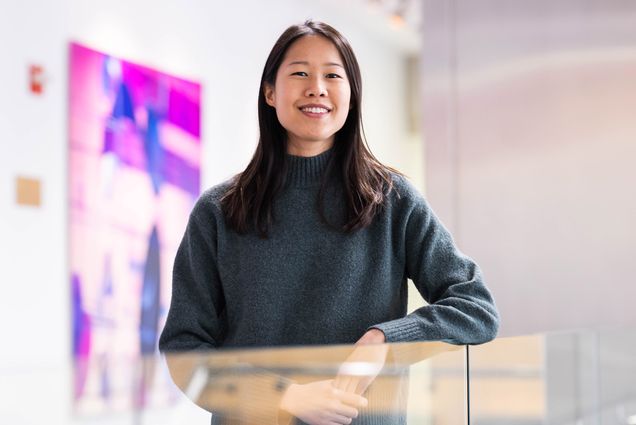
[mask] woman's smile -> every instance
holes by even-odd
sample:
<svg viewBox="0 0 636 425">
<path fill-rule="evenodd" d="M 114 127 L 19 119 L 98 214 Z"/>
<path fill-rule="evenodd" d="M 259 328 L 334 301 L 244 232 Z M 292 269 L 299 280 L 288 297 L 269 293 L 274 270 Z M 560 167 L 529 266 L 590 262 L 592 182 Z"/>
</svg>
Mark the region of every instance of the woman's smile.
<svg viewBox="0 0 636 425">
<path fill-rule="evenodd" d="M 299 110 L 304 114 L 311 118 L 322 118 L 331 112 L 331 108 L 328 107 L 322 104 L 308 104 L 300 107 Z"/>
</svg>

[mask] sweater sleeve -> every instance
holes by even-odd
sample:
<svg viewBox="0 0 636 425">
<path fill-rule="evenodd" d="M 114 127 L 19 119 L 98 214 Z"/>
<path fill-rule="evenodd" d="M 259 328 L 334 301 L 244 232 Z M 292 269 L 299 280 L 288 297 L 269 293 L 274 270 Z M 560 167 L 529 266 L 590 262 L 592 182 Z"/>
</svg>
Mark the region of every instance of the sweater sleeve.
<svg viewBox="0 0 636 425">
<path fill-rule="evenodd" d="M 195 206 L 190 216 L 185 233 L 178 249 L 173 267 L 172 296 L 169 310 L 165 325 L 159 341 L 160 352 L 168 352 L 212 349 L 221 346 L 226 325 L 223 315 L 225 303 L 217 266 L 216 243 L 216 229 L 213 212 L 207 210 L 201 198 Z"/>
<path fill-rule="evenodd" d="M 176 353 L 203 353 L 221 347 L 227 327 L 224 311 L 225 301 L 217 264 L 217 231 L 214 207 L 204 193 L 196 204 L 190 216 L 186 230 L 176 255 L 173 270 L 172 296 L 168 315 L 159 342 L 160 351 L 165 354 L 172 377 L 181 390 L 185 391 L 190 380 L 177 379 L 178 375 L 190 377 L 191 369 L 183 370 L 183 364 L 169 360 Z M 217 391 L 204 391 L 206 396 L 193 401 L 212 413 L 239 420 L 244 423 L 274 424 L 287 422 L 281 420 L 283 416 L 278 407 L 285 390 L 290 381 L 266 371 L 243 377 L 241 382 L 232 383 L 231 375 L 210 376 L 206 388 L 218 388 L 219 383 L 235 390 L 221 394 Z M 241 408 L 228 410 L 228 406 L 241 406 Z"/>
<path fill-rule="evenodd" d="M 449 232 L 439 220 L 421 195 L 413 189 L 406 208 L 406 223 L 403 238 L 404 242 L 406 275 L 412 280 L 420 293 L 429 305 L 420 308 L 405 317 L 373 326 L 385 332 L 387 342 L 430 341 L 440 341 L 456 344 L 480 344 L 493 339 L 498 331 L 499 317 L 493 298 L 484 283 L 480 269 L 477 264 L 458 250 Z"/>
</svg>

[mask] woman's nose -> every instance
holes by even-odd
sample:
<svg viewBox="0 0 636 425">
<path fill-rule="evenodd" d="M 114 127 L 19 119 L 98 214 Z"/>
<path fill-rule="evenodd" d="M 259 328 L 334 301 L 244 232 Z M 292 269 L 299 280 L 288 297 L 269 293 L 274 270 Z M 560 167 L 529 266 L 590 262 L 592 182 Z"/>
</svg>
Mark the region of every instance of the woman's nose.
<svg viewBox="0 0 636 425">
<path fill-rule="evenodd" d="M 305 96 L 310 97 L 324 97 L 328 94 L 324 82 L 319 78 L 312 78 L 310 81 L 308 86 L 305 92 Z"/>
</svg>

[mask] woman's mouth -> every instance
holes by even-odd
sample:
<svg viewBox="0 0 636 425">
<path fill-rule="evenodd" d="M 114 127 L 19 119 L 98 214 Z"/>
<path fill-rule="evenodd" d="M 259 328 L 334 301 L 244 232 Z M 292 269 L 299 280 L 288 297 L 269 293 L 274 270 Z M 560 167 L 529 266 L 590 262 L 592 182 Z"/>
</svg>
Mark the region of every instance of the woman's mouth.
<svg viewBox="0 0 636 425">
<path fill-rule="evenodd" d="M 322 106 L 308 105 L 309 106 L 304 106 L 298 109 L 306 115 L 312 117 L 322 117 L 328 114 L 331 110 L 326 107 Z"/>
</svg>

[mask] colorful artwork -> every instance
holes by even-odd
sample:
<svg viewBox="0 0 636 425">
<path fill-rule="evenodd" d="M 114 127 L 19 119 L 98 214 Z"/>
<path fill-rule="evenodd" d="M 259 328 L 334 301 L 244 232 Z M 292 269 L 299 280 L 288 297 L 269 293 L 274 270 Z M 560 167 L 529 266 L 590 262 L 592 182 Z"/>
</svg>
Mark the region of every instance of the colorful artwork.
<svg viewBox="0 0 636 425">
<path fill-rule="evenodd" d="M 130 387 L 139 392 L 132 405 L 145 405 L 147 397 L 145 391 L 158 373 L 152 365 L 158 339 L 169 305 L 171 290 L 170 279 L 173 260 L 191 209 L 199 194 L 200 182 L 200 85 L 92 50 L 77 44 L 70 44 L 70 148 L 69 165 L 70 221 L 70 257 L 73 333 L 73 352 L 76 359 L 75 388 L 76 407 L 89 403 L 94 407 L 101 400 L 107 405 L 127 405 L 127 401 L 114 401 L 119 387 L 130 398 Z M 139 372 L 110 374 L 115 365 L 125 365 Z M 135 378 L 127 385 L 118 381 Z"/>
</svg>

